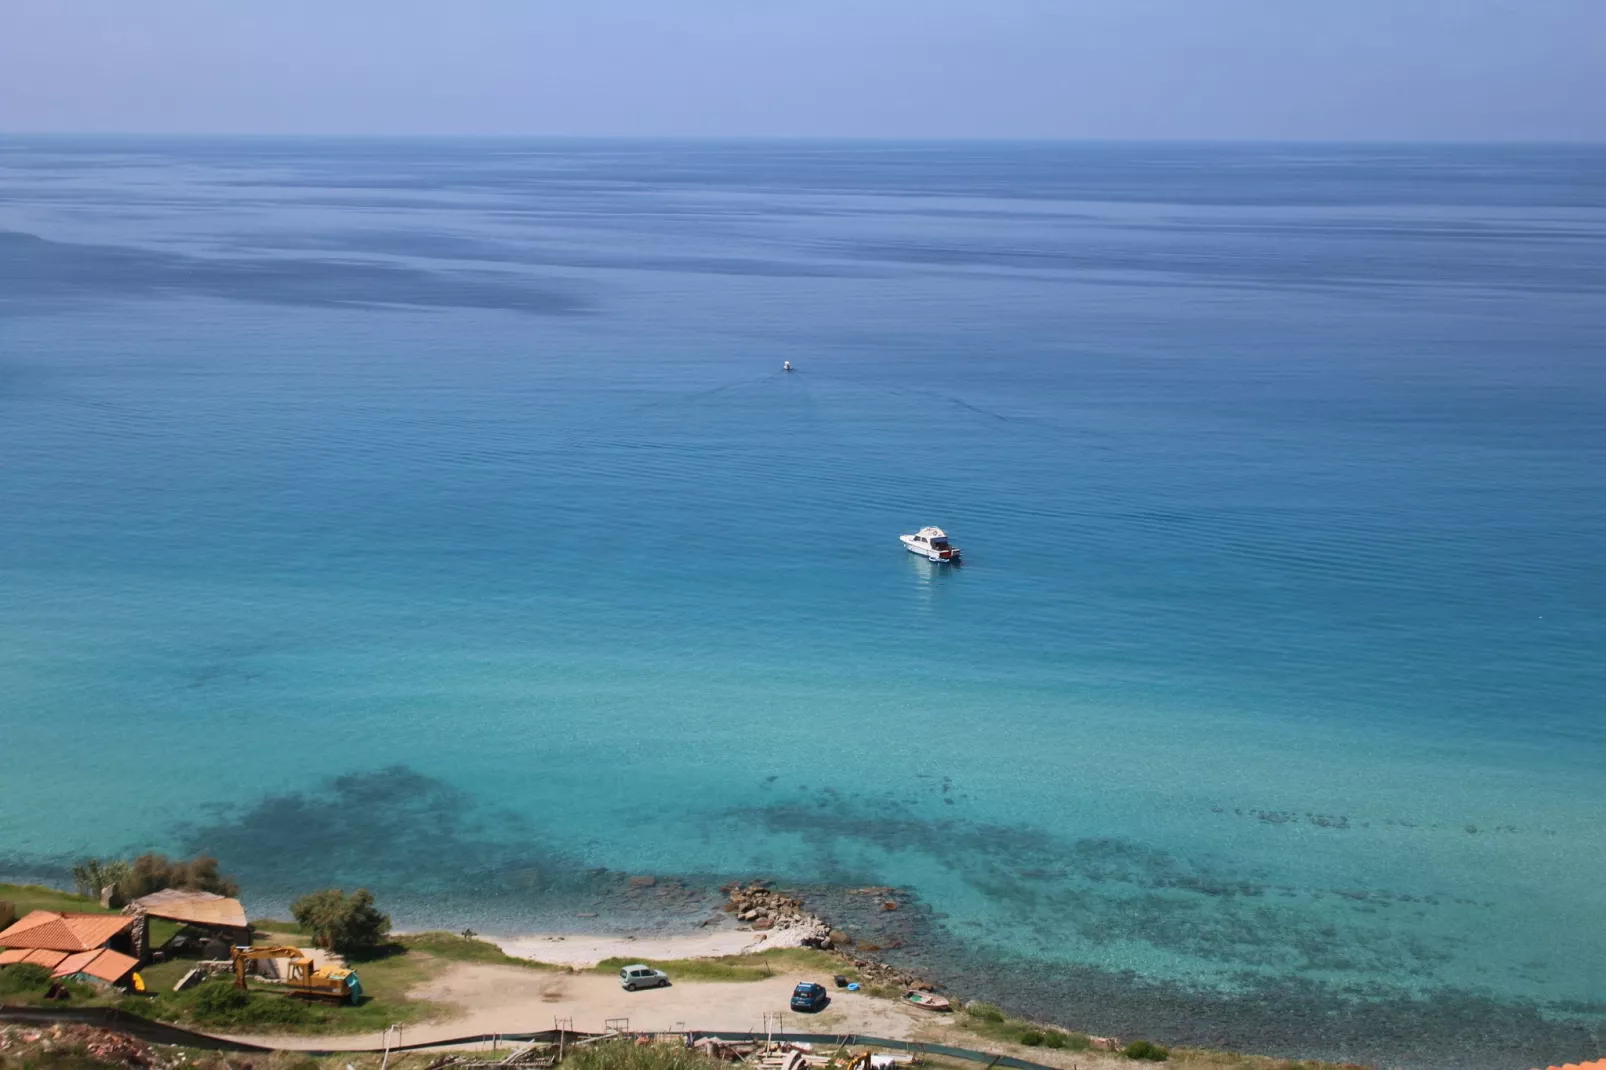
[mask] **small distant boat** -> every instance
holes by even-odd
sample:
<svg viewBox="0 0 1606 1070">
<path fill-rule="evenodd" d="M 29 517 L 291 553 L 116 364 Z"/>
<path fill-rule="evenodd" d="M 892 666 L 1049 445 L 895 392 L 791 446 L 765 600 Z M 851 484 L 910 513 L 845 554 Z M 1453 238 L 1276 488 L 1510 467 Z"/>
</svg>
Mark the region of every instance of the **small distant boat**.
<svg viewBox="0 0 1606 1070">
<path fill-rule="evenodd" d="M 959 562 L 961 558 L 961 550 L 951 545 L 945 532 L 938 527 L 928 526 L 921 529 L 916 533 L 900 535 L 900 539 L 909 552 L 927 557 L 931 562 Z"/>
<path fill-rule="evenodd" d="M 903 999 L 908 1003 L 938 1012 L 949 1012 L 953 1010 L 951 1001 L 946 998 L 935 993 L 910 990 L 904 994 Z"/>
<path fill-rule="evenodd" d="M 785 361 L 783 361 L 783 371 L 788 372 L 794 371 L 789 359 Z"/>
</svg>

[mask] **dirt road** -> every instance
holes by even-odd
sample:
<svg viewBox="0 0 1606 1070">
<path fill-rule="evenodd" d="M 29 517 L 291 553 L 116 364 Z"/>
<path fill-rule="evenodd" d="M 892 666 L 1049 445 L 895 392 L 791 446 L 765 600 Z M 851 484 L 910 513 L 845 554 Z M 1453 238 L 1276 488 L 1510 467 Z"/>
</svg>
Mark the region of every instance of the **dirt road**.
<svg viewBox="0 0 1606 1070">
<path fill-rule="evenodd" d="M 823 977 L 784 976 L 741 982 L 688 981 L 657 989 L 625 993 L 614 976 L 585 973 L 536 972 L 515 967 L 458 963 L 410 993 L 413 998 L 455 1005 L 461 1012 L 436 1022 L 405 1026 L 401 1043 L 422 1043 L 480 1033 L 531 1032 L 553 1028 L 555 1018 L 571 1018 L 576 1031 L 602 1032 L 608 1019 L 628 1018 L 630 1029 L 668 1030 L 684 1028 L 762 1031 L 765 1012 L 785 1012 L 785 1031 L 858 1032 L 902 1039 L 937 1023 L 941 1015 L 835 989 L 830 1007 L 816 1014 L 794 1014 L 787 1009 L 792 988 L 801 980 L 828 981 Z M 315 1049 L 373 1048 L 383 1043 L 376 1034 L 334 1037 L 239 1037 L 284 1048 Z"/>
</svg>

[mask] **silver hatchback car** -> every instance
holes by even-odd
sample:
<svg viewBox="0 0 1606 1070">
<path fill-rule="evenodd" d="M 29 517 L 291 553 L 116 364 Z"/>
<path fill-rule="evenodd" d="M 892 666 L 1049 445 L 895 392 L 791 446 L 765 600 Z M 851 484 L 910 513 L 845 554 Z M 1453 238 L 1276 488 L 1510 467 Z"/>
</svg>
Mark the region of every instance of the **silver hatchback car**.
<svg viewBox="0 0 1606 1070">
<path fill-rule="evenodd" d="M 639 963 L 621 968 L 619 975 L 620 982 L 625 991 L 634 991 L 638 989 L 670 985 L 670 979 L 665 972 Z"/>
</svg>

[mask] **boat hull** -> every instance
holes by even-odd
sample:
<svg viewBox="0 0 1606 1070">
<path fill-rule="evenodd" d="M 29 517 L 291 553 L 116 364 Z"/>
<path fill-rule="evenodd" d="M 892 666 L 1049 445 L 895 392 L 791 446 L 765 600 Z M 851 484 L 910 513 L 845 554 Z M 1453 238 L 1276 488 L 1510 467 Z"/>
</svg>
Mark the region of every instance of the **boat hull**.
<svg viewBox="0 0 1606 1070">
<path fill-rule="evenodd" d="M 945 551 L 938 551 L 919 544 L 905 537 L 903 541 L 906 550 L 911 553 L 922 556 L 935 563 L 954 563 L 960 559 L 960 553 L 956 548 Z"/>
</svg>

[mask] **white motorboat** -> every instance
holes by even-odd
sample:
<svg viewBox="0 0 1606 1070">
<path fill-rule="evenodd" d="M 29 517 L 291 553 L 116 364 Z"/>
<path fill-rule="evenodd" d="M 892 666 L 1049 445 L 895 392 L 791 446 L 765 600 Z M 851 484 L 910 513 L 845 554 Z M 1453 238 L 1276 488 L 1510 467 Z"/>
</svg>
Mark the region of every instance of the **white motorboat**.
<svg viewBox="0 0 1606 1070">
<path fill-rule="evenodd" d="M 900 539 L 909 552 L 927 557 L 931 562 L 959 562 L 961 558 L 961 550 L 951 545 L 945 532 L 938 527 L 928 526 L 921 529 L 916 533 L 900 535 Z"/>
</svg>

